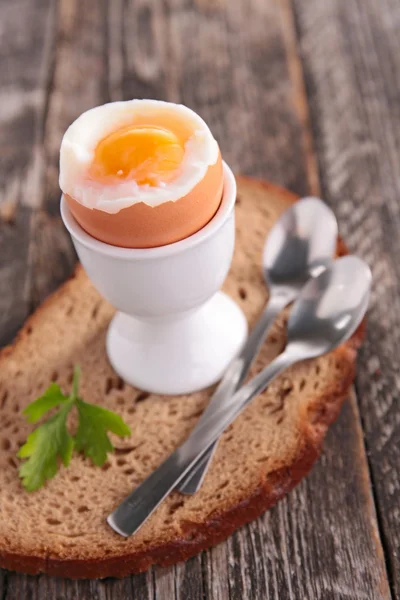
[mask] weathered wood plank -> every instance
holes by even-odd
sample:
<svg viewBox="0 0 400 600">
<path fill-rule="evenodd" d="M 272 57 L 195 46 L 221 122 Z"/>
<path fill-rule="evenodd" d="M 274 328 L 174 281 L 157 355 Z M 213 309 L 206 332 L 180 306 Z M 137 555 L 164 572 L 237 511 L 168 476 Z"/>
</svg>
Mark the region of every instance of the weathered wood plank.
<svg viewBox="0 0 400 600">
<path fill-rule="evenodd" d="M 32 275 L 31 302 L 35 306 L 69 275 L 75 262 L 75 256 L 70 239 L 59 217 L 60 190 L 58 184 L 58 170 L 59 150 L 62 136 L 69 125 L 81 112 L 108 100 L 107 73 L 107 38 L 106 33 L 107 19 L 105 2 L 94 3 L 89 0 L 58 0 L 58 20 L 55 26 L 58 40 L 53 56 L 54 64 L 52 91 L 48 104 L 48 112 L 44 129 L 43 152 L 46 163 L 41 206 L 35 215 L 36 233 L 31 253 Z"/>
<path fill-rule="evenodd" d="M 101 581 L 75 581 L 42 575 L 37 577 L 28 576 L 10 572 L 7 573 L 7 586 L 3 582 L 3 589 L 0 576 L 0 598 L 6 600 L 42 600 L 46 599 L 83 600 L 152 600 L 156 598 L 172 600 L 175 596 L 168 593 L 172 588 L 163 585 L 160 581 L 158 596 L 154 595 L 153 573 L 151 572 L 138 575 L 133 578 L 126 578 L 121 580 L 113 579 Z M 169 579 L 174 581 L 173 576 Z"/>
<path fill-rule="evenodd" d="M 13 2 L 3 3 L 1 19 L 0 60 L 1 85 L 0 94 L 1 113 L 0 118 L 0 144 L 1 148 L 0 179 L 0 344 L 9 342 L 30 310 L 30 231 L 32 224 L 32 210 L 40 198 L 43 161 L 41 146 L 44 119 L 46 113 L 51 50 L 54 37 L 53 23 L 54 17 L 54 2 L 50 0 L 39 0 L 34 3 L 27 0 L 17 0 Z M 34 22 L 36 27 L 28 26 Z"/>
<path fill-rule="evenodd" d="M 204 597 L 204 588 L 202 568 L 201 555 L 194 557 L 185 563 L 181 563 L 175 566 L 175 596 L 177 600 L 184 600 L 188 599 L 193 600 L 202 600 Z M 158 582 L 156 579 L 157 586 L 156 591 L 162 599 L 162 590 L 158 587 Z"/>
<path fill-rule="evenodd" d="M 14 600 L 20 600 L 24 599 L 35 600 L 62 598 L 65 600 L 76 600 L 78 597 L 84 600 L 91 598 L 95 599 L 96 595 L 77 595 L 77 589 L 73 582 L 69 582 L 65 580 L 55 578 L 51 578 L 46 576 L 35 577 L 9 572 L 7 575 L 7 589 L 4 598 Z M 89 586 L 91 582 L 87 582 Z"/>
<path fill-rule="evenodd" d="M 312 137 L 308 127 L 301 68 L 293 47 L 294 34 L 286 15 L 275 2 L 250 1 L 220 2 L 173 0 L 164 4 L 153 0 L 101 2 L 59 0 L 57 38 L 52 89 L 45 121 L 42 150 L 47 168 L 42 183 L 40 201 L 41 211 L 36 213 L 35 232 L 41 231 L 30 254 L 34 283 L 28 297 L 35 303 L 69 272 L 73 259 L 69 241 L 58 219 L 57 159 L 61 135 L 71 120 L 88 107 L 105 101 L 144 95 L 184 102 L 196 110 L 207 120 L 219 139 L 224 156 L 235 169 L 269 178 L 304 194 L 315 190 L 316 171 L 312 156 Z M 383 563 L 376 534 L 376 524 L 371 502 L 367 467 L 354 405 L 347 420 L 343 416 L 329 437 L 326 454 L 309 479 L 283 503 L 258 522 L 239 532 L 225 544 L 182 565 L 150 572 L 120 581 L 88 582 L 71 582 L 43 576 L 35 578 L 11 574 L 7 576 L 6 598 L 138 598 L 142 599 L 185 598 L 312 598 L 323 592 L 323 598 L 350 598 L 357 585 L 364 595 L 354 597 L 388 598 Z M 342 457 L 352 457 L 357 468 L 356 483 L 354 473 Z M 339 504 L 344 503 L 345 528 Z M 362 576 L 368 569 L 371 574 L 362 581 Z"/>
<path fill-rule="evenodd" d="M 229 568 L 229 563 L 228 544 L 220 544 L 208 552 L 203 554 L 203 565 L 204 565 L 206 597 L 215 599 L 216 600 L 224 600 L 231 597 L 230 591 Z"/>
<path fill-rule="evenodd" d="M 177 566 L 172 566 L 168 568 L 161 568 L 157 567 L 153 569 L 153 573 L 156 592 L 159 598 L 171 598 L 171 600 L 179 597 L 177 587 L 177 579 L 175 574 L 176 572 Z"/>
<path fill-rule="evenodd" d="M 371 0 L 364 1 L 330 0 L 322 3 L 314 0 L 306 3 L 296 2 L 301 47 L 311 101 L 311 110 L 321 168 L 321 177 L 324 193 L 334 207 L 339 218 L 342 231 L 351 248 L 364 257 L 372 267 L 375 282 L 371 303 L 367 341 L 362 352 L 357 383 L 361 412 L 366 434 L 366 443 L 387 559 L 395 597 L 400 597 L 400 408 L 398 403 L 400 388 L 399 369 L 400 290 L 399 275 L 400 239 L 398 233 L 400 226 L 400 132 L 398 126 L 400 89 L 399 42 L 396 32 L 400 19 L 400 4 L 391 0 L 376 4 Z"/>
</svg>

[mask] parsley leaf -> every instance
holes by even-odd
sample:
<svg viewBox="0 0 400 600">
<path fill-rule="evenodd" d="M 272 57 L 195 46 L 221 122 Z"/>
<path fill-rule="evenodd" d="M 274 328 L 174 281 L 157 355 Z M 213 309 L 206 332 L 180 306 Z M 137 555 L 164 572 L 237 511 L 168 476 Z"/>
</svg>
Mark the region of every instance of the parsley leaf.
<svg viewBox="0 0 400 600">
<path fill-rule="evenodd" d="M 29 459 L 20 466 L 19 473 L 26 491 L 35 491 L 44 485 L 45 481 L 52 478 L 56 475 L 58 468 L 58 456 L 62 459 L 64 465 L 68 466 L 71 458 L 74 445 L 74 441 L 68 432 L 66 422 L 68 414 L 72 407 L 72 402 L 64 406 L 53 416 L 47 421 L 34 430 L 28 437 L 27 442 L 19 449 L 18 456 L 21 458 L 27 458 Z"/>
<path fill-rule="evenodd" d="M 94 464 L 98 466 L 103 465 L 107 458 L 107 453 L 113 451 L 114 448 L 106 432 L 110 431 L 121 437 L 127 436 L 131 433 L 130 429 L 124 422 L 120 416 L 102 407 L 87 403 L 80 399 L 77 399 L 77 407 L 79 415 L 79 425 L 75 440 L 77 451 L 83 451 L 86 457 L 90 457 Z"/>
<path fill-rule="evenodd" d="M 69 465 L 74 447 L 78 451 L 84 452 L 85 456 L 90 458 L 95 465 L 101 466 L 107 460 L 107 453 L 113 451 L 113 446 L 108 435 L 109 431 L 121 437 L 130 435 L 130 429 L 120 416 L 102 407 L 84 402 L 78 395 L 79 391 L 80 368 L 76 366 L 74 370 L 74 374 L 71 392 L 69 396 L 64 395 L 57 384 L 52 383 L 43 395 L 26 407 L 24 413 L 30 423 L 36 423 L 50 410 L 58 406 L 59 410 L 33 431 L 28 437 L 26 442 L 19 450 L 18 457 L 28 459 L 20 466 L 19 473 L 23 485 L 27 491 L 34 491 L 43 486 L 46 481 L 56 475 L 60 458 L 66 468 Z M 73 407 L 77 409 L 79 421 L 75 440 L 68 431 L 67 420 L 69 414 Z"/>
<path fill-rule="evenodd" d="M 53 408 L 68 401 L 69 397 L 64 395 L 59 387 L 56 383 L 52 383 L 42 396 L 27 406 L 23 412 L 27 419 L 31 423 L 35 423 L 41 419 L 44 414 Z"/>
</svg>

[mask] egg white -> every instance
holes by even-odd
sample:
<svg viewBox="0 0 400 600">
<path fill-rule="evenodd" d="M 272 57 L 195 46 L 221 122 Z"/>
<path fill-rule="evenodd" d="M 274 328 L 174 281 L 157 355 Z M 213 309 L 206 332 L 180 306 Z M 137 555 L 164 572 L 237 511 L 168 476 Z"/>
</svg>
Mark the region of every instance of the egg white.
<svg viewBox="0 0 400 600">
<path fill-rule="evenodd" d="M 59 182 L 61 190 L 88 208 L 97 209 L 113 214 L 140 201 L 154 207 L 168 201 L 176 201 L 188 194 L 204 177 L 209 167 L 217 162 L 219 150 L 217 143 L 203 119 L 190 109 L 182 105 L 154 100 L 133 100 L 129 101 L 110 103 L 88 110 L 75 120 L 67 130 L 62 141 L 60 153 L 60 173 Z M 94 159 L 96 147 L 100 141 L 108 135 L 132 122 L 132 117 L 139 114 L 149 117 L 153 114 L 159 115 L 164 113 L 168 127 L 168 115 L 178 115 L 193 129 L 193 134 L 186 143 L 184 157 L 179 174 L 173 181 L 154 187 L 147 185 L 139 185 L 133 180 L 110 184 L 99 183 L 89 179 L 87 173 Z"/>
</svg>

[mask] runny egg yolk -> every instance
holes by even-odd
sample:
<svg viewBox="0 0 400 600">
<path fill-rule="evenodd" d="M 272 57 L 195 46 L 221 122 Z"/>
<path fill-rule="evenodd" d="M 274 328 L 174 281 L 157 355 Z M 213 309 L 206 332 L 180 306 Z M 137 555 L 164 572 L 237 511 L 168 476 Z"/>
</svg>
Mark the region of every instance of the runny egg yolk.
<svg viewBox="0 0 400 600">
<path fill-rule="evenodd" d="M 175 178 L 178 174 L 185 152 L 184 141 L 173 132 L 163 127 L 142 125 L 138 126 L 131 125 L 113 132 L 101 140 L 96 147 L 94 159 L 89 172 L 89 178 L 104 184 L 120 181 L 133 180 L 139 185 L 159 186 Z"/>
</svg>

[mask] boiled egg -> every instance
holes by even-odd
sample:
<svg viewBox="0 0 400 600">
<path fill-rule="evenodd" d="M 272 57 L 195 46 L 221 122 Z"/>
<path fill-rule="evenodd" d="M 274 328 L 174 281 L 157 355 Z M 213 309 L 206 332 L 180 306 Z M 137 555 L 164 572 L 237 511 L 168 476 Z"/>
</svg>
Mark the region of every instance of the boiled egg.
<svg viewBox="0 0 400 600">
<path fill-rule="evenodd" d="M 152 100 L 133 100 L 106 104 L 87 111 L 72 123 L 63 137 L 60 153 L 60 185 L 72 213 L 82 228 L 95 238 L 112 245 L 131 248 L 144 248 L 160 246 L 181 240 L 200 230 L 213 218 L 221 202 L 223 187 L 223 170 L 219 147 L 205 122 L 193 111 L 182 105 Z"/>
</svg>

